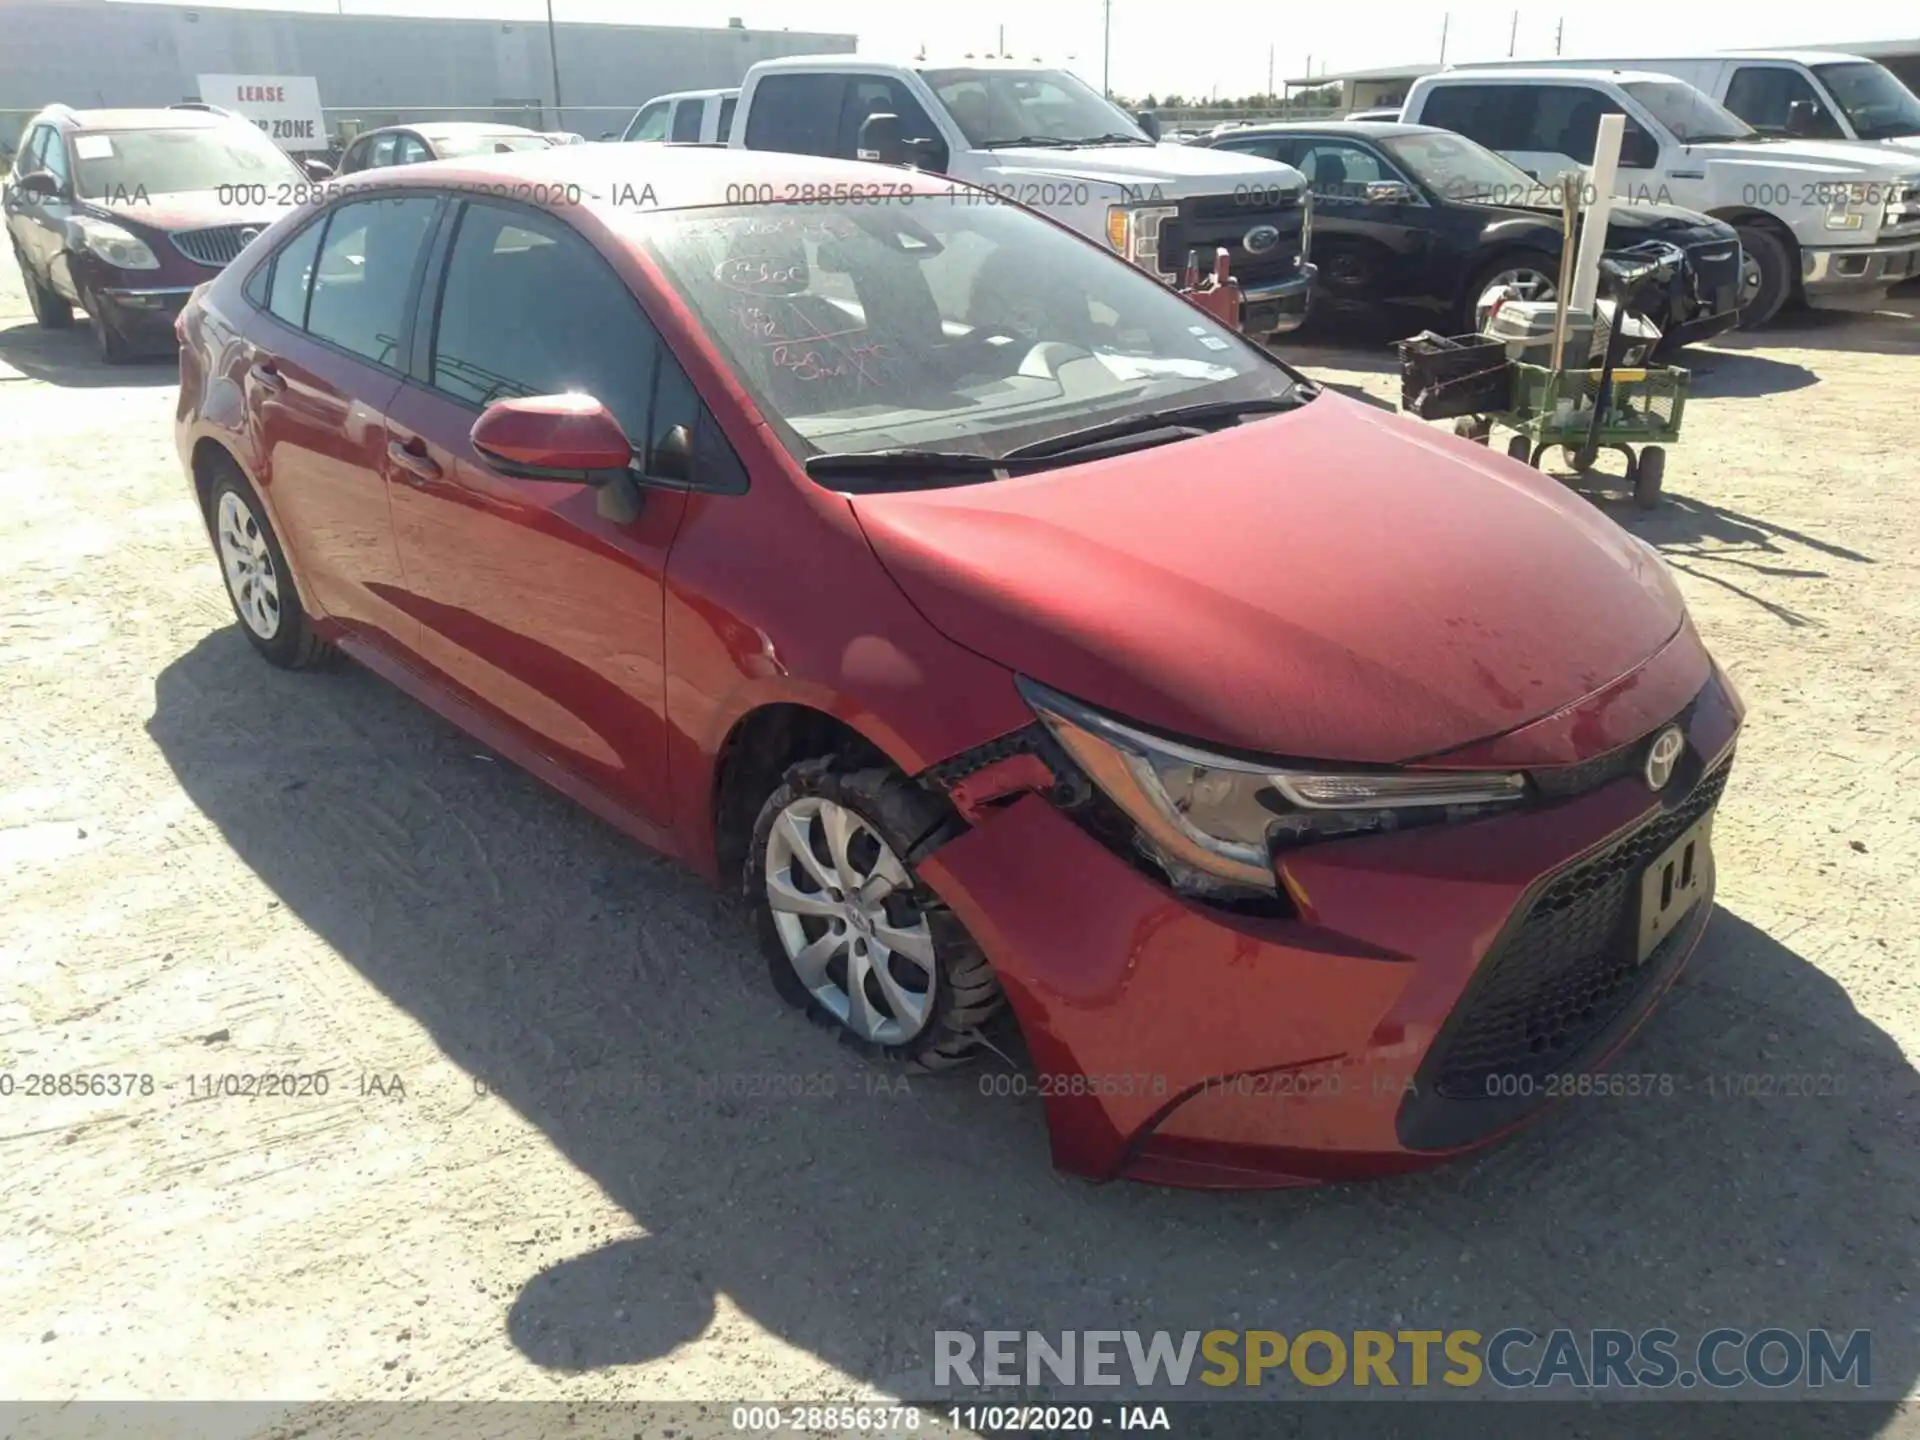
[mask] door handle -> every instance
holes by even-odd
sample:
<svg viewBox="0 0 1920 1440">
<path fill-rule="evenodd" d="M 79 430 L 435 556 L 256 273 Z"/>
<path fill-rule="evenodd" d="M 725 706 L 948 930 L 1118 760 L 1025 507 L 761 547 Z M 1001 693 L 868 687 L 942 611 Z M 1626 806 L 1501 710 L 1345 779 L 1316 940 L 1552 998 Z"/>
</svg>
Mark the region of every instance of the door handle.
<svg viewBox="0 0 1920 1440">
<path fill-rule="evenodd" d="M 426 453 L 424 443 L 416 438 L 404 442 L 397 440 L 389 441 L 388 458 L 403 471 L 408 483 L 417 484 L 437 478 L 441 475 L 441 466 Z"/>
<path fill-rule="evenodd" d="M 268 358 L 256 362 L 248 369 L 250 378 L 267 390 L 278 392 L 285 390 L 287 381 L 279 374 L 274 360 Z"/>
</svg>

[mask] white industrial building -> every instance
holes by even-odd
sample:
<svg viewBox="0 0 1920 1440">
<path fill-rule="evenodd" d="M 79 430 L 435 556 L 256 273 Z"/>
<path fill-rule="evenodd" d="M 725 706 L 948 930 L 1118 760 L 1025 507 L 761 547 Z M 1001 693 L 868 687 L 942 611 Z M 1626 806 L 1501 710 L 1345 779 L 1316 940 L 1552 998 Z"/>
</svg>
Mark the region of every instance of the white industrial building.
<svg viewBox="0 0 1920 1440">
<path fill-rule="evenodd" d="M 558 23 L 551 51 L 545 22 L 505 21 L 217 8 L 94 0 L 0 0 L 0 141 L 11 151 L 27 118 L 45 103 L 64 102 L 77 108 L 164 105 L 195 98 L 199 74 L 259 74 L 315 77 L 331 130 L 350 118 L 364 128 L 410 119 L 491 119 L 597 135 L 622 128 L 640 104 L 658 93 L 736 85 L 755 61 L 792 54 L 852 52 L 853 35 L 794 31 Z M 553 94 L 556 58 L 561 95 Z"/>
</svg>

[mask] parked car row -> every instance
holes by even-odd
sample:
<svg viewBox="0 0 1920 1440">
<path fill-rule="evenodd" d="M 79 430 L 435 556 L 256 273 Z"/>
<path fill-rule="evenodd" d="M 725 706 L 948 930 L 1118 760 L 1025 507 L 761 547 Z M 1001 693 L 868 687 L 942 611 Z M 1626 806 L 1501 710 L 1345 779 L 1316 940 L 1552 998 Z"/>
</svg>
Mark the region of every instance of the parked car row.
<svg viewBox="0 0 1920 1440">
<path fill-rule="evenodd" d="M 939 1070 L 965 1063 L 1012 1014 L 1041 1073 L 1055 1163 L 1079 1175 L 1234 1187 L 1401 1171 L 1492 1142 L 1621 1045 L 1670 987 L 1712 912 L 1711 829 L 1743 714 L 1657 554 L 1558 484 L 1482 447 L 1324 390 L 1115 252 L 1022 206 L 943 203 L 945 177 L 778 151 L 668 145 L 649 160 L 662 206 L 636 210 L 607 198 L 633 157 L 612 146 L 574 146 L 359 174 L 272 226 L 191 299 L 180 318 L 179 457 L 245 638 L 269 663 L 304 668 L 342 650 L 633 836 L 745 897 L 777 993 L 880 1063 Z M 993 278 L 1019 268 L 1043 278 L 1048 303 L 1010 321 Z M 584 197 L 550 209 L 507 197 L 542 185 Z M 881 183 L 912 203 L 860 204 Z"/>
</svg>

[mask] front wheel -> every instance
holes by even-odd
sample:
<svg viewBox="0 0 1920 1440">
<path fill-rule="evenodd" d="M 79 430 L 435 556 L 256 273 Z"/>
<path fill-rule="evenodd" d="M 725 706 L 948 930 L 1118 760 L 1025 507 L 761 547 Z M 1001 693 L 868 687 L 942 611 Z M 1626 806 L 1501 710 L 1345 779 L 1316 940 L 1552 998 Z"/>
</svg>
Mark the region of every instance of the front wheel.
<svg viewBox="0 0 1920 1440">
<path fill-rule="evenodd" d="M 16 246 L 14 251 L 31 311 L 37 324 L 44 329 L 65 329 L 71 326 L 73 318 L 72 306 L 50 288 L 41 285 Z"/>
<path fill-rule="evenodd" d="M 1516 250 L 1497 257 L 1480 267 L 1468 283 L 1460 303 L 1459 334 L 1479 331 L 1481 310 L 1493 291 L 1510 287 L 1520 300 L 1546 302 L 1556 299 L 1558 263 L 1543 251 Z"/>
<path fill-rule="evenodd" d="M 1743 253 L 1739 323 L 1741 329 L 1758 329 L 1770 322 L 1784 306 L 1793 291 L 1792 257 L 1788 244 L 1770 229 L 1750 225 L 1736 226 Z"/>
<path fill-rule="evenodd" d="M 1507 448 L 1507 454 L 1511 458 L 1526 464 L 1530 464 L 1531 443 L 1526 435 L 1520 434 L 1510 438 Z"/>
<path fill-rule="evenodd" d="M 911 871 L 907 857 L 948 819 L 940 803 L 890 766 L 860 766 L 833 757 L 803 761 L 790 768 L 759 814 L 743 878 L 776 992 L 864 1054 L 934 1072 L 963 1063 L 981 1043 L 980 1027 L 1002 1007 L 1002 993 L 985 956 L 957 918 Z"/>
<path fill-rule="evenodd" d="M 104 363 L 116 365 L 130 363 L 135 357 L 134 351 L 124 335 L 106 314 L 103 303 L 95 296 L 88 305 L 90 326 L 97 354 Z"/>
</svg>

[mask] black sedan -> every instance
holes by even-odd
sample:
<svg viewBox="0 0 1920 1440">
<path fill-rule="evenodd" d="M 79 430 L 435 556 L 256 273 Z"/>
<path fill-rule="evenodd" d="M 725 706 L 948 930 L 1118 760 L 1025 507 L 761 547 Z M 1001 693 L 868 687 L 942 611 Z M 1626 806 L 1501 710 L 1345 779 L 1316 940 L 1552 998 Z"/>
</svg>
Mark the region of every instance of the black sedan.
<svg viewBox="0 0 1920 1440">
<path fill-rule="evenodd" d="M 1356 303 L 1406 312 L 1410 323 L 1462 333 L 1475 329 L 1481 297 L 1498 286 L 1512 285 L 1527 299 L 1551 300 L 1558 282 L 1563 231 L 1557 195 L 1495 153 L 1456 133 L 1428 126 L 1352 121 L 1248 126 L 1198 142 L 1285 162 L 1307 174 L 1313 197 L 1313 258 L 1320 268 L 1320 302 Z M 1615 207 L 1607 230 L 1609 251 L 1655 238 L 1678 246 L 1688 255 L 1663 313 L 1651 316 L 1664 333 L 1663 351 L 1724 332 L 1737 323 L 1742 261 L 1736 231 L 1725 223 L 1676 206 L 1638 203 Z"/>
</svg>

